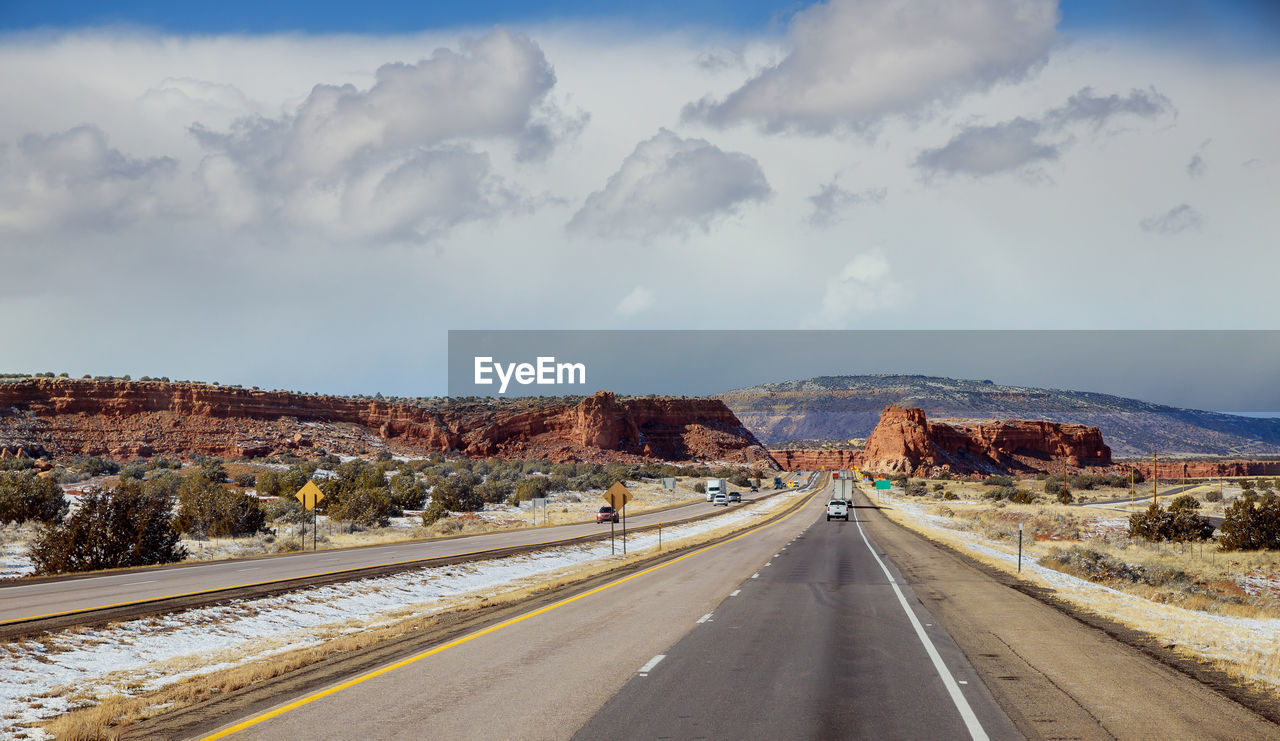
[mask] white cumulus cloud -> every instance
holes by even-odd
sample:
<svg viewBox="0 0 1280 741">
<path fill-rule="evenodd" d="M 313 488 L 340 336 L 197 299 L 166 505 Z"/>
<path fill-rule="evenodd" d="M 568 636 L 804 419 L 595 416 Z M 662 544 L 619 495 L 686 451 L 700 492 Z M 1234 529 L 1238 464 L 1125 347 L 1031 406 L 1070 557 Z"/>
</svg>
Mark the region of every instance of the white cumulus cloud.
<svg viewBox="0 0 1280 741">
<path fill-rule="evenodd" d="M 21 138 L 15 150 L 0 158 L 0 227 L 23 232 L 37 232 L 48 228 L 97 229 L 132 223 L 163 212 L 168 208 L 165 193 L 176 171 L 177 162 L 171 158 L 134 158 L 111 146 L 105 133 L 93 125 L 84 125 L 50 135 L 29 134 Z"/>
<path fill-rule="evenodd" d="M 338 238 L 380 237 L 411 240 L 429 239 L 461 223 L 497 213 L 512 202 L 510 191 L 492 171 L 489 155 L 476 149 L 488 138 L 513 141 L 522 157 L 534 157 L 555 145 L 555 126 L 575 124 L 546 101 L 557 78 L 538 45 L 527 37 L 498 30 L 482 38 L 461 41 L 458 51 L 442 47 L 417 64 L 394 63 L 381 66 L 371 88 L 317 84 L 293 113 L 280 117 L 244 117 L 223 132 L 196 125 L 191 130 L 214 161 L 202 169 L 203 183 L 218 211 L 237 223 L 256 216 L 279 216 L 291 225 L 320 228 Z M 245 190 L 262 203 L 250 208 Z"/>
<path fill-rule="evenodd" d="M 642 286 L 637 286 L 619 301 L 616 312 L 625 317 L 630 317 L 640 313 L 651 307 L 655 301 L 652 291 Z"/>
<path fill-rule="evenodd" d="M 788 34 L 791 50 L 781 62 L 767 68 L 720 101 L 707 97 L 684 108 L 685 117 L 721 126 L 750 121 L 769 131 L 789 130 L 821 133 L 843 128 L 860 129 L 894 114 L 914 114 L 931 103 L 950 101 L 970 92 L 989 89 L 998 82 L 1018 80 L 1045 61 L 1059 16 L 1056 0 L 973 0 L 966 2 L 935 2 L 928 0 L 832 0 L 811 5 L 793 16 Z"/>
<path fill-rule="evenodd" d="M 889 261 L 880 250 L 871 250 L 857 255 L 845 264 L 839 272 L 829 279 L 818 311 L 811 321 L 812 325 L 826 328 L 842 328 L 861 317 L 900 305 L 903 297 L 903 286 L 892 277 Z"/>
<path fill-rule="evenodd" d="M 1098 131 L 1115 116 L 1128 115 L 1151 120 L 1173 110 L 1168 98 L 1153 90 L 1134 90 L 1124 97 L 1114 94 L 1103 96 L 1095 95 L 1092 88 L 1086 87 L 1069 97 L 1064 105 L 1050 109 L 1037 118 L 1020 117 L 991 125 L 964 126 L 945 146 L 923 150 L 916 160 L 916 166 L 929 173 L 964 174 L 979 178 L 998 173 L 1022 170 L 1039 162 L 1057 160 L 1070 141 L 1047 141 L 1046 137 L 1062 132 L 1074 124 L 1089 123 Z"/>
<path fill-rule="evenodd" d="M 608 180 L 604 188 L 590 195 L 568 225 L 570 232 L 600 236 L 646 239 L 665 233 L 683 234 L 694 228 L 707 229 L 715 219 L 734 213 L 745 204 L 766 199 L 773 192 L 758 162 L 748 154 L 724 151 L 702 139 L 684 138 L 662 128 L 655 136 L 640 143 Z"/>
</svg>

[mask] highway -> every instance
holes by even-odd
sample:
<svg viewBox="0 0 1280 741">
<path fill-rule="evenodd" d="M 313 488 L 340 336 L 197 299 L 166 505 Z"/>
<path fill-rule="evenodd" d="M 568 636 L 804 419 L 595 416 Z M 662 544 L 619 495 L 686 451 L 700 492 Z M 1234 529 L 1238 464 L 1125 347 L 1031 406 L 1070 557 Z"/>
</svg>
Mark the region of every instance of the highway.
<svg viewBox="0 0 1280 741">
<path fill-rule="evenodd" d="M 371 739 L 464 738 L 560 739 L 679 738 L 957 738 L 1190 738 L 1280 738 L 1277 727 L 1174 669 L 1023 593 L 890 521 L 863 497 L 853 522 L 825 521 L 819 495 L 788 518 L 412 655 L 378 669 L 257 708 L 247 717 L 221 718 L 189 733 L 190 737 Z"/>
<path fill-rule="evenodd" d="M 571 525 L 515 530 L 431 541 L 408 542 L 358 548 L 326 550 L 228 561 L 172 565 L 35 582 L 0 583 L 0 625 L 50 616 L 81 612 L 160 599 L 265 584 L 280 581 L 423 560 L 562 541 L 608 532 L 608 524 L 583 523 Z M 705 513 L 714 508 L 699 501 L 664 510 L 626 517 L 628 528 L 671 522 Z M 743 496 L 745 502 L 775 493 L 771 490 Z"/>
<path fill-rule="evenodd" d="M 855 522 L 820 520 L 772 557 L 758 578 L 743 582 L 736 597 L 725 601 L 709 620 L 666 651 L 664 659 L 644 676 L 636 675 L 574 737 L 580 739 L 654 738 L 970 738 L 1014 739 L 1022 737 L 994 701 L 965 657 L 929 613 L 923 611 L 898 571 L 877 556 Z"/>
</svg>

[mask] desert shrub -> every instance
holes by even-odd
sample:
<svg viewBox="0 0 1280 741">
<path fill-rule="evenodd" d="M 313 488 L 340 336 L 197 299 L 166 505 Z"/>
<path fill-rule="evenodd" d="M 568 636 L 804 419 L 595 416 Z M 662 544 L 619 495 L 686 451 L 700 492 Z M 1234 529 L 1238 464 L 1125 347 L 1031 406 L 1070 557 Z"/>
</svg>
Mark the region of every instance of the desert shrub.
<svg viewBox="0 0 1280 741">
<path fill-rule="evenodd" d="M 1253 481 L 1249 479 L 1243 479 L 1240 483 L 1242 490 L 1246 491 L 1255 490 L 1255 485 Z"/>
<path fill-rule="evenodd" d="M 135 461 L 122 466 L 119 471 L 119 474 L 122 479 L 129 479 L 139 481 L 143 480 L 147 469 L 145 464 L 140 462 Z"/>
<path fill-rule="evenodd" d="M 34 462 L 31 458 L 16 458 L 0 460 L 0 471 L 22 471 L 34 468 Z"/>
<path fill-rule="evenodd" d="M 946 488 L 944 484 L 939 483 L 935 483 L 932 487 L 932 491 L 937 492 L 943 492 Z"/>
<path fill-rule="evenodd" d="M 1080 546 L 1073 546 L 1064 550 L 1056 550 L 1040 559 L 1040 563 L 1058 570 L 1097 582 L 1108 583 L 1124 582 L 1145 584 L 1156 587 L 1173 586 L 1183 589 L 1194 587 L 1194 580 L 1186 572 L 1173 568 L 1160 566 L 1149 568 L 1136 564 L 1130 564 L 1112 556 Z"/>
<path fill-rule="evenodd" d="M 1099 478 L 1089 474 L 1078 474 L 1067 479 L 1070 488 L 1087 491 L 1092 490 L 1100 484 Z"/>
<path fill-rule="evenodd" d="M 904 486 L 904 494 L 908 496 L 922 496 L 927 493 L 926 486 L 923 481 L 915 480 L 908 480 Z"/>
<path fill-rule="evenodd" d="M 740 487 L 749 487 L 750 483 L 746 475 L 741 472 L 727 478 L 729 483 Z"/>
<path fill-rule="evenodd" d="M 432 502 L 425 508 L 421 516 L 424 526 L 430 526 L 449 515 L 450 510 L 439 500 L 433 498 Z"/>
<path fill-rule="evenodd" d="M 1048 495 L 1053 496 L 1057 496 L 1064 492 L 1070 493 L 1070 486 L 1062 479 L 1051 476 L 1045 480 L 1044 492 Z"/>
<path fill-rule="evenodd" d="M 545 497 L 549 492 L 551 487 L 548 478 L 538 477 L 536 478 L 527 478 L 521 481 L 516 485 L 514 495 L 514 502 L 520 502 L 529 500 L 534 498 Z"/>
<path fill-rule="evenodd" d="M 390 517 L 402 515 L 402 509 L 393 502 L 391 486 L 385 476 L 385 464 L 374 465 L 359 459 L 354 459 L 338 466 L 333 477 L 320 481 L 319 485 L 325 496 L 318 505 L 318 509 L 333 519 L 359 525 L 387 525 Z M 299 467 L 299 475 L 308 469 Z"/>
<path fill-rule="evenodd" d="M 236 476 L 234 480 L 235 484 L 238 486 L 246 489 L 255 487 L 256 481 L 256 477 L 251 473 L 244 473 Z"/>
<path fill-rule="evenodd" d="M 209 480 L 218 483 L 227 480 L 227 476 L 224 466 L 220 461 L 214 460 L 210 460 L 201 464 L 199 468 L 199 473 Z"/>
<path fill-rule="evenodd" d="M 40 477 L 30 472 L 9 472 L 0 474 L 0 525 L 13 522 L 36 521 L 47 523 L 57 523 L 65 516 L 68 507 L 60 487 L 54 480 Z"/>
<path fill-rule="evenodd" d="M 1008 498 L 1010 502 L 1024 504 L 1029 504 L 1035 502 L 1035 496 L 1031 491 L 1022 489 L 1017 489 Z"/>
<path fill-rule="evenodd" d="M 1210 521 L 1196 512 L 1200 503 L 1190 496 L 1177 497 L 1167 510 L 1153 502 L 1145 512 L 1130 514 L 1128 532 L 1129 536 L 1155 542 L 1167 540 L 1178 542 L 1184 542 L 1196 540 L 1206 540 L 1212 537 L 1214 528 Z"/>
<path fill-rule="evenodd" d="M 220 484 L 205 477 L 201 471 L 183 479 L 177 490 L 178 512 L 173 525 L 181 532 L 218 537 L 229 537 L 254 534 L 265 529 L 265 515 L 254 496 L 223 488 Z"/>
<path fill-rule="evenodd" d="M 98 457 L 89 457 L 78 463 L 78 467 L 82 471 L 90 476 L 113 475 L 119 472 L 120 466 L 116 462 Z"/>
<path fill-rule="evenodd" d="M 1062 504 L 1069 504 L 1074 501 L 1074 497 L 1069 489 L 1064 488 L 1057 493 L 1057 501 Z"/>
<path fill-rule="evenodd" d="M 268 497 L 293 498 L 300 489 L 310 480 L 316 469 L 310 465 L 304 464 L 295 464 L 285 471 L 281 472 L 270 470 L 260 472 L 256 478 L 256 489 L 259 496 Z"/>
<path fill-rule="evenodd" d="M 957 494 L 951 491 L 947 491 L 943 493 L 942 498 L 945 500 L 950 500 L 952 501 L 960 499 Z"/>
<path fill-rule="evenodd" d="M 1280 549 L 1280 498 L 1273 494 L 1254 501 L 1242 498 L 1235 501 L 1227 508 L 1219 540 L 1219 549 L 1224 550 L 1245 550 Z"/>
<path fill-rule="evenodd" d="M 123 481 L 114 491 L 95 487 L 83 497 L 78 508 L 59 523 L 43 526 L 32 547 L 29 554 L 38 574 L 51 574 L 168 563 L 182 560 L 188 555 L 179 542 L 179 534 L 173 523 L 172 500 L 162 492 L 133 481 Z"/>
<path fill-rule="evenodd" d="M 426 489 L 417 479 L 414 474 L 406 472 L 400 472 L 390 480 L 390 494 L 393 504 L 400 509 L 418 509 L 422 507 L 426 496 Z"/>
<path fill-rule="evenodd" d="M 274 522 L 297 523 L 302 522 L 304 518 L 304 510 L 302 505 L 295 497 L 281 497 L 265 502 L 261 506 L 266 520 Z"/>
<path fill-rule="evenodd" d="M 479 494 L 482 502 L 495 504 L 508 501 L 514 495 L 516 487 L 515 483 L 501 478 L 491 477 L 479 486 Z"/>
<path fill-rule="evenodd" d="M 147 471 L 170 469 L 177 469 L 181 468 L 181 462 L 177 460 L 173 460 L 162 457 L 155 457 L 145 463 Z"/>
<path fill-rule="evenodd" d="M 477 480 L 468 473 L 464 475 L 457 475 L 449 477 L 435 486 L 431 492 L 432 500 L 431 504 L 436 505 L 450 511 L 477 511 L 483 509 L 484 503 Z"/>
<path fill-rule="evenodd" d="M 1207 502 L 1219 502 L 1223 500 L 1223 496 L 1221 492 L 1214 490 L 1215 491 L 1210 491 L 1205 494 L 1204 497 Z"/>
<path fill-rule="evenodd" d="M 695 483 L 692 490 L 696 493 L 704 494 L 706 491 L 706 486 L 705 482 L 700 481 Z"/>
<path fill-rule="evenodd" d="M 982 495 L 984 499 L 997 500 L 1008 500 L 1016 490 L 1011 486 L 1001 486 L 985 492 Z"/>
<path fill-rule="evenodd" d="M 388 526 L 391 517 L 401 515 L 402 511 L 394 505 L 390 492 L 386 489 L 378 488 L 364 488 L 344 492 L 339 501 L 329 506 L 326 513 L 331 519 L 366 526 Z"/>
<path fill-rule="evenodd" d="M 996 487 L 1012 487 L 1015 483 L 1014 477 L 999 475 L 992 475 L 983 480 L 982 485 Z"/>
<path fill-rule="evenodd" d="M 1042 564 L 1061 571 L 1094 581 L 1105 582 L 1124 582 L 1135 583 L 1141 580 L 1145 571 L 1142 566 L 1127 563 L 1110 555 L 1080 546 L 1072 546 L 1064 550 L 1055 550 L 1039 560 Z"/>
</svg>

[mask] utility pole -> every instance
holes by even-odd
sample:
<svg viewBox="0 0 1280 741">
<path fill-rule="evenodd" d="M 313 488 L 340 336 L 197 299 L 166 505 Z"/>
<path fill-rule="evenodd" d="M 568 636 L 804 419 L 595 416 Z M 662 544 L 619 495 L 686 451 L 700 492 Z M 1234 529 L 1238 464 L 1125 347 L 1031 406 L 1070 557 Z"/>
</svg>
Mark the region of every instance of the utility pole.
<svg viewBox="0 0 1280 741">
<path fill-rule="evenodd" d="M 1153 504 L 1158 505 L 1158 452 L 1153 450 Z"/>
</svg>

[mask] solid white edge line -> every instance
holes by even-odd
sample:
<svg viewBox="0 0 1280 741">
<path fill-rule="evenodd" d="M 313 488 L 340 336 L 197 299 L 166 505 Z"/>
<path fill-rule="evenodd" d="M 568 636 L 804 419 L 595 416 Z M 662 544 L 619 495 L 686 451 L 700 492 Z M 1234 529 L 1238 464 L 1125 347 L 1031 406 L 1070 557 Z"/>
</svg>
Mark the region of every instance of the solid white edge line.
<svg viewBox="0 0 1280 741">
<path fill-rule="evenodd" d="M 870 543 L 859 521 L 855 521 L 864 542 L 886 576 L 897 597 L 900 604 L 906 613 L 918 637 L 923 645 L 969 731 L 974 741 L 985 741 L 989 738 L 934 645 L 911 608 L 903 593 L 884 563 Z"/>
<path fill-rule="evenodd" d="M 740 589 L 732 591 L 729 596 L 732 597 L 736 596 L 740 593 Z"/>
<path fill-rule="evenodd" d="M 667 656 L 663 654 L 659 654 L 652 658 L 638 670 L 638 673 L 643 674 L 649 673 L 659 663 Z"/>
<path fill-rule="evenodd" d="M 698 624 L 702 624 L 708 621 L 712 618 L 713 613 L 706 614 L 696 621 Z"/>
</svg>

